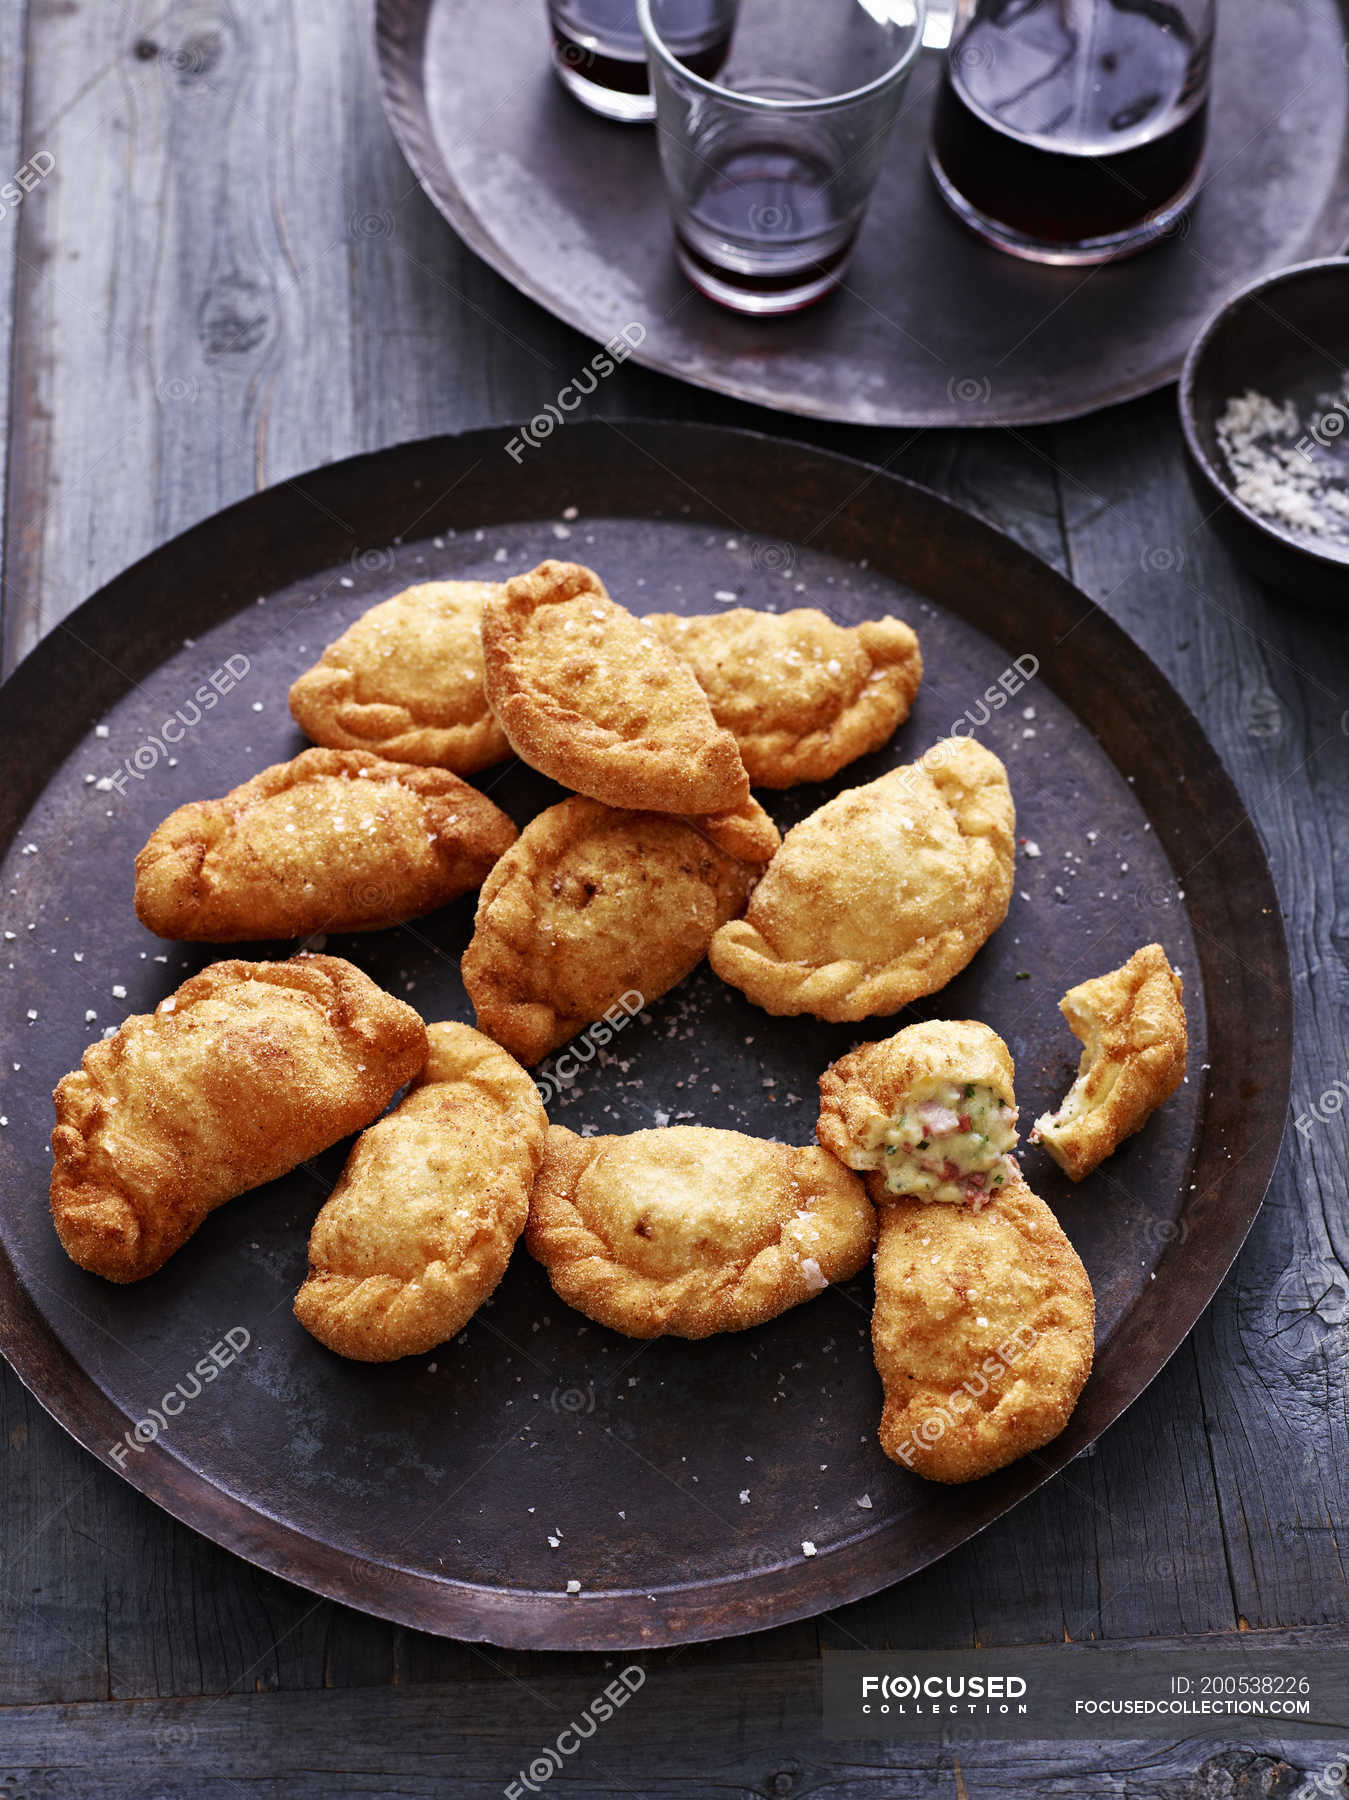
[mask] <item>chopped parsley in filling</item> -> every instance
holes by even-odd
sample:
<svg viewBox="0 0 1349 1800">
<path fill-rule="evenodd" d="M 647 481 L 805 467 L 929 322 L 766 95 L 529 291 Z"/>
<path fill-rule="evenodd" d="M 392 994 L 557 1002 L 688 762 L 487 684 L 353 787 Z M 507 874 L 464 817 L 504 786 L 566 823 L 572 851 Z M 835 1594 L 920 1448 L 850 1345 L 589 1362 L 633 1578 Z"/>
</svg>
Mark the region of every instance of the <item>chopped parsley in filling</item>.
<svg viewBox="0 0 1349 1800">
<path fill-rule="evenodd" d="M 873 1148 L 882 1153 L 877 1165 L 884 1170 L 886 1192 L 938 1202 L 970 1205 L 976 1211 L 995 1196 L 1016 1167 L 1010 1156 L 1017 1142 L 1015 1108 L 1007 1106 L 997 1092 L 984 1084 L 943 1082 L 930 1090 L 911 1096 L 905 1107 L 880 1128 Z"/>
</svg>

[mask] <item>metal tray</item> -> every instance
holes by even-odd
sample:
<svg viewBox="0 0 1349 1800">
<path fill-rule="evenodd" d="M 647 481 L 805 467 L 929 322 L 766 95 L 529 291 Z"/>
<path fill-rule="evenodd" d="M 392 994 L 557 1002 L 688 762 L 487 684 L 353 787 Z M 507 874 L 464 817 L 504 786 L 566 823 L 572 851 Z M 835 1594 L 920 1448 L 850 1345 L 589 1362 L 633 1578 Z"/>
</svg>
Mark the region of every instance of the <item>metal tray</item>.
<svg viewBox="0 0 1349 1800">
<path fill-rule="evenodd" d="M 693 292 L 675 267 L 653 132 L 598 120 L 562 92 L 551 72 L 543 0 L 377 0 L 377 41 L 386 110 L 408 160 L 432 200 L 470 246 L 519 289 L 589 336 L 604 341 L 633 323 L 646 330 L 636 359 L 692 383 L 792 414 L 873 425 L 930 426 L 1024 424 L 1068 418 L 1145 393 L 1174 379 L 1199 325 L 1234 288 L 1280 265 L 1339 252 L 1349 236 L 1349 103 L 1344 20 L 1336 0 L 1265 6 L 1251 0 L 1224 0 L 1219 23 L 1207 182 L 1199 205 L 1171 242 L 1108 268 L 1065 270 L 1026 265 L 985 247 L 955 221 L 937 195 L 925 165 L 929 113 L 941 63 L 927 50 L 916 67 L 845 290 L 805 313 L 768 322 L 737 319 Z"/>
<path fill-rule="evenodd" d="M 515 467 L 500 431 L 416 443 L 332 465 L 248 499 L 159 549 L 96 595 L 37 648 L 1 691 L 5 1037 L 0 1169 L 0 1325 L 5 1353 L 33 1392 L 77 1438 L 176 1516 L 246 1557 L 321 1593 L 428 1630 L 526 1647 L 639 1646 L 743 1632 L 838 1605 L 903 1577 L 976 1532 L 1082 1451 L 1155 1375 L 1209 1301 L 1257 1212 L 1278 1149 L 1289 1083 L 1290 983 L 1275 894 L 1256 832 L 1195 719 L 1146 656 L 1084 595 L 1010 540 L 920 488 L 855 462 L 770 438 L 684 425 L 574 425 Z M 1077 1055 L 1055 1005 L 1064 987 L 1158 937 L 1183 970 L 1194 1041 L 1188 1085 L 1095 1178 L 1073 1191 L 1037 1150 L 1025 1166 L 1085 1257 L 1099 1300 L 1099 1362 L 1067 1432 L 1043 1452 L 973 1486 L 939 1490 L 885 1461 L 874 1440 L 880 1396 L 868 1349 L 869 1274 L 747 1334 L 641 1345 L 590 1324 L 559 1301 L 523 1250 L 467 1333 L 432 1356 L 381 1368 L 339 1361 L 292 1320 L 309 1226 L 346 1147 L 218 1211 L 159 1275 L 131 1287 L 110 1286 L 67 1262 L 46 1214 L 51 1088 L 101 1029 L 149 1008 L 218 950 L 162 943 L 141 929 L 130 907 L 131 857 L 160 817 L 188 798 L 215 794 L 302 745 L 285 709 L 288 682 L 357 612 L 406 583 L 434 575 L 497 576 L 557 552 L 593 561 L 619 597 L 641 609 L 818 603 L 844 621 L 898 608 L 920 631 L 928 672 L 915 712 L 891 745 L 828 784 L 766 797 L 783 824 L 967 722 L 1008 761 L 1027 852 L 1008 923 L 948 990 L 902 1016 L 984 1017 L 1010 1040 L 1026 1119 L 1063 1090 Z M 818 1070 L 850 1044 L 904 1021 L 837 1026 L 767 1017 L 703 969 L 632 1025 L 551 1109 L 572 1128 L 620 1131 L 682 1118 L 811 1142 Z M 456 965 L 471 926 L 471 898 L 401 930 L 327 941 L 429 1017 L 471 1017 Z M 492 794 L 521 822 L 558 791 L 518 763 L 496 772 Z M 178 1415 L 154 1421 L 162 1398 L 222 1341 L 241 1351 Z M 174 746 L 162 729 L 220 669 L 241 677 Z M 1030 683 L 998 709 L 982 697 L 1017 660 Z"/>
</svg>

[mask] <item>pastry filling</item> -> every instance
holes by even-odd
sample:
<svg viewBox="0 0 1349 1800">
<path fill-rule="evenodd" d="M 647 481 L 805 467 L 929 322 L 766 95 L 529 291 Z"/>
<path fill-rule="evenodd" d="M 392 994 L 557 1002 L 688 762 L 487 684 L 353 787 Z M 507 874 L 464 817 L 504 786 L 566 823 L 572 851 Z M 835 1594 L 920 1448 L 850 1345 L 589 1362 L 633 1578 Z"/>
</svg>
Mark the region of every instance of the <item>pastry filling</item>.
<svg viewBox="0 0 1349 1800">
<path fill-rule="evenodd" d="M 911 1096 L 906 1106 L 879 1129 L 875 1149 L 882 1151 L 886 1192 L 937 1202 L 969 1205 L 975 1212 L 995 1196 L 1015 1169 L 1011 1156 L 1016 1144 L 1016 1109 L 1007 1105 L 996 1091 L 985 1084 L 944 1082 L 932 1090 Z"/>
<path fill-rule="evenodd" d="M 1043 1115 L 1036 1120 L 1029 1141 L 1036 1143 L 1060 1133 L 1106 1102 L 1120 1074 L 1122 1065 L 1118 1061 L 1112 1062 L 1103 1056 L 1095 1033 L 1089 1033 L 1080 1063 L 1079 1073 L 1057 1110 Z"/>
</svg>

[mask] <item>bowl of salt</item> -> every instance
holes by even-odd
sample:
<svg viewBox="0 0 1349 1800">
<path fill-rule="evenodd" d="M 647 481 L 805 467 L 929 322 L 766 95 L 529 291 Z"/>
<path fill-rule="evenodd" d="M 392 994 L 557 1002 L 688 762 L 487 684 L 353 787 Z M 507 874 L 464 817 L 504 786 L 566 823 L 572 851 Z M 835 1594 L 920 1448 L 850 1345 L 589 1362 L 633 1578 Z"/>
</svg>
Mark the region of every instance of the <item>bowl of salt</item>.
<svg viewBox="0 0 1349 1800">
<path fill-rule="evenodd" d="M 1334 258 L 1289 267 L 1241 289 L 1206 323 L 1189 351 L 1179 383 L 1179 406 L 1192 480 L 1202 508 L 1236 555 L 1259 577 L 1299 601 L 1334 607 L 1349 603 L 1349 260 Z"/>
</svg>

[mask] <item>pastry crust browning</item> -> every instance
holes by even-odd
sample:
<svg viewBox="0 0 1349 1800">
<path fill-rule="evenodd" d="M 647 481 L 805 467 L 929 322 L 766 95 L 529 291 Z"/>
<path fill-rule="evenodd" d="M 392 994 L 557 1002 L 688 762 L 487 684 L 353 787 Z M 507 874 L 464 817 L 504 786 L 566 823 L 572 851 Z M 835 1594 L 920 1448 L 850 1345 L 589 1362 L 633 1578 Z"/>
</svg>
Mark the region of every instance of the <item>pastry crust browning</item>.
<svg viewBox="0 0 1349 1800">
<path fill-rule="evenodd" d="M 427 1351 L 457 1334 L 498 1284 L 527 1218 L 529 1193 L 543 1150 L 547 1121 L 534 1082 L 503 1049 L 466 1024 L 444 1023 L 428 1027 L 429 1053 L 424 1075 L 396 1110 L 363 1132 L 314 1225 L 309 1242 L 309 1273 L 295 1300 L 294 1313 L 307 1330 L 336 1353 L 360 1361 L 386 1361 Z"/>
<path fill-rule="evenodd" d="M 771 1014 L 811 1013 L 825 1020 L 842 1021 L 887 1014 L 942 987 L 967 964 L 1005 917 L 1013 885 L 1015 813 L 1005 771 L 999 758 L 968 738 L 942 740 L 917 761 L 837 796 L 790 830 L 751 899 L 745 917 L 719 929 L 708 952 L 716 973 Z"/>
<path fill-rule="evenodd" d="M 514 751 L 534 767 L 573 790 L 615 807 L 692 814 L 735 810 L 747 800 L 750 786 L 733 735 L 719 726 L 692 672 L 650 629 L 609 598 L 599 577 L 582 566 L 546 560 L 530 573 L 512 579 L 485 609 L 482 627 L 488 699 Z"/>
<path fill-rule="evenodd" d="M 115 1035 L 88 1048 L 80 1070 L 65 1076 L 56 1088 L 51 1209 L 60 1240 L 74 1262 L 114 1282 L 130 1282 L 151 1274 L 186 1241 L 214 1207 L 287 1171 L 377 1117 L 397 1089 L 421 1069 L 427 1050 L 425 1027 L 415 1012 L 377 987 L 350 963 L 329 956 L 302 956 L 282 963 L 226 961 L 211 965 L 179 987 L 153 1014 L 131 1016 Z"/>
<path fill-rule="evenodd" d="M 854 1171 L 879 1171 L 886 1198 L 905 1193 L 924 1199 L 961 1200 L 977 1208 L 994 1198 L 1014 1170 L 1009 1154 L 1015 1143 L 1016 1107 L 1012 1061 L 1005 1042 L 982 1022 L 938 1020 L 908 1026 L 884 1041 L 867 1044 L 837 1060 L 820 1076 L 821 1109 L 816 1133 L 821 1144 Z M 895 1177 L 898 1169 L 912 1169 L 919 1179 L 910 1187 Z M 947 1180 L 922 1177 L 925 1169 L 939 1171 L 948 1164 Z"/>
<path fill-rule="evenodd" d="M 800 608 L 777 614 L 740 607 L 715 615 L 654 614 L 644 621 L 690 666 L 709 699 L 716 722 L 734 734 L 751 784 L 777 788 L 828 778 L 850 762 L 884 744 L 908 715 L 923 675 L 917 635 L 899 619 L 887 617 L 848 628 L 836 624 L 818 609 Z"/>
<path fill-rule="evenodd" d="M 632 993 L 648 1004 L 676 985 L 700 962 L 715 929 L 742 910 L 757 879 L 780 841 L 774 825 L 753 800 L 738 814 L 693 821 L 656 813 L 611 809 L 594 800 L 573 796 L 537 815 L 488 876 L 479 899 L 474 933 L 460 967 L 480 1027 L 525 1063 L 536 1062 Z"/>
<path fill-rule="evenodd" d="M 441 580 L 414 586 L 363 613 L 291 687 L 289 701 L 292 716 L 314 743 L 331 748 L 368 750 L 393 761 L 445 767 L 465 776 L 509 756 L 509 746 L 488 705 L 485 692 L 480 628 L 484 603 L 501 590 L 498 583 Z"/>
<path fill-rule="evenodd" d="M 796 1149 L 722 1130 L 687 1126 L 641 1131 L 628 1136 L 584 1139 L 554 1125 L 531 1199 L 526 1247 L 546 1268 L 558 1296 L 596 1321 L 631 1337 L 699 1337 L 758 1325 L 860 1270 L 874 1242 L 875 1218 L 860 1181 L 818 1147 Z"/>
<path fill-rule="evenodd" d="M 977 1479 L 1048 1443 L 1064 1429 L 1090 1371 L 1093 1357 L 1094 1301 L 1086 1271 L 1051 1212 L 1019 1178 L 982 1212 L 906 1199 L 887 1202 L 880 1210 L 872 1348 L 885 1393 L 879 1438 L 884 1454 L 930 1480 L 953 1483 Z"/>
<path fill-rule="evenodd" d="M 144 924 L 161 937 L 218 942 L 306 936 L 314 931 L 366 931 L 420 916 L 478 885 L 517 835 L 511 820 L 480 793 L 446 770 L 385 762 L 365 752 L 314 749 L 269 768 L 220 799 L 184 805 L 158 827 L 136 859 L 135 910 Z"/>
<path fill-rule="evenodd" d="M 1039 1117 L 1031 1134 L 1075 1182 L 1081 1180 L 1114 1151 L 1123 1139 L 1138 1131 L 1152 1114 L 1179 1086 L 1185 1074 L 1188 1044 L 1181 983 L 1159 943 L 1140 947 L 1122 967 L 1070 989 L 1059 1005 L 1071 1029 L 1083 1044 L 1078 1076 L 1056 1112 Z"/>
</svg>

